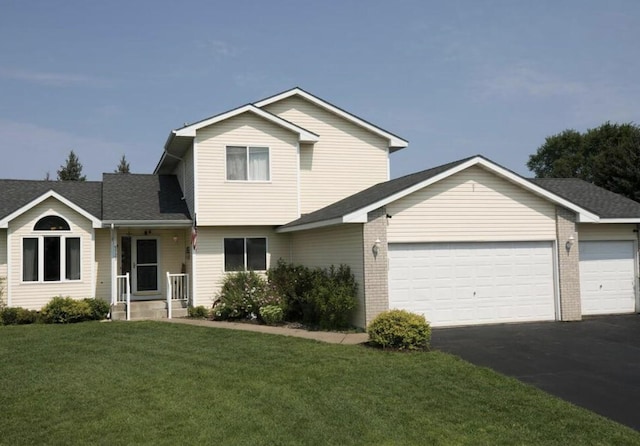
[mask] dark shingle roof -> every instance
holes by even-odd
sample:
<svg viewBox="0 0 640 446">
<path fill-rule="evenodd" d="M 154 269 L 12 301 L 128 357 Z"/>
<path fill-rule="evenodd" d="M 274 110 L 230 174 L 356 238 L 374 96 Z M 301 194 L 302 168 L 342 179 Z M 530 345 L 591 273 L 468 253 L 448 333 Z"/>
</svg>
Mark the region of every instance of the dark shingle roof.
<svg viewBox="0 0 640 446">
<path fill-rule="evenodd" d="M 190 221 L 190 215 L 179 184 L 177 178 L 173 175 L 114 174 L 103 174 L 103 219 L 107 221 L 139 221 L 143 220 L 162 221 L 177 221 L 181 220 Z"/>
<path fill-rule="evenodd" d="M 0 182 L 0 219 L 5 217 L 31 202 L 51 190 L 52 190 L 80 207 L 98 219 L 102 218 L 102 205 L 101 201 L 102 189 L 102 182 L 48 181 L 24 180 L 12 180 L 2 179 Z"/>
<path fill-rule="evenodd" d="M 303 215 L 298 219 L 279 227 L 282 228 L 287 228 L 335 219 L 356 211 L 422 182 L 465 162 L 474 157 L 470 157 L 440 166 L 415 173 L 374 185 L 364 190 L 314 212 Z"/>
<path fill-rule="evenodd" d="M 640 203 L 580 179 L 568 178 L 538 178 L 529 180 L 547 190 L 570 201 L 583 208 L 597 215 L 601 218 L 640 218 Z"/>
</svg>

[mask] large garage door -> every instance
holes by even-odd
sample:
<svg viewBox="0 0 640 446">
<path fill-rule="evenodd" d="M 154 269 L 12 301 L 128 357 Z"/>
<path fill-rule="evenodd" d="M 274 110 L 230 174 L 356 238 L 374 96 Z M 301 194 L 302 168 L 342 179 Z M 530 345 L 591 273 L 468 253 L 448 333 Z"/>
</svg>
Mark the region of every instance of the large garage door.
<svg viewBox="0 0 640 446">
<path fill-rule="evenodd" d="M 447 326 L 506 322 L 555 320 L 555 313 L 553 259 L 552 242 L 517 242 L 513 243 L 437 243 L 393 244 L 389 245 L 389 308 L 400 308 L 423 314 L 433 326 Z"/>
<path fill-rule="evenodd" d="M 580 268 L 580 279 L 582 314 L 587 315 L 625 313 L 636 311 L 634 243 L 630 241 L 580 241 L 579 246 Z"/>
</svg>

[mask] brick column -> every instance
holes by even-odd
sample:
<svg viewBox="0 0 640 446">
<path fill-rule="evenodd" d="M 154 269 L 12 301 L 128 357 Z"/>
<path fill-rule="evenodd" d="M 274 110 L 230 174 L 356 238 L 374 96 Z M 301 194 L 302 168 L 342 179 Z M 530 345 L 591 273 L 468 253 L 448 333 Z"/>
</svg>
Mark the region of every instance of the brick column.
<svg viewBox="0 0 640 446">
<path fill-rule="evenodd" d="M 387 226 L 386 209 L 383 207 L 373 211 L 368 214 L 368 221 L 363 228 L 364 280 L 364 295 L 365 325 L 372 321 L 379 313 L 388 309 L 389 302 L 388 297 L 388 267 L 387 244 Z M 376 255 L 373 248 L 377 240 L 381 241 Z"/>
<path fill-rule="evenodd" d="M 579 267 L 579 246 L 575 213 L 561 207 L 556 207 L 556 221 L 557 237 L 559 286 L 560 296 L 560 319 L 564 321 L 574 321 L 582 319 Z M 566 246 L 571 236 L 574 241 L 571 247 Z"/>
</svg>

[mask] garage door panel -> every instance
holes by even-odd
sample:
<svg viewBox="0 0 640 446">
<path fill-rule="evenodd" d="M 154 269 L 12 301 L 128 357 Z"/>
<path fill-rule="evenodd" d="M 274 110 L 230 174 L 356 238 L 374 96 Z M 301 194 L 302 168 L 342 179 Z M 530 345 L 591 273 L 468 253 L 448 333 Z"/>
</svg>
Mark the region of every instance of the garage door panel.
<svg viewBox="0 0 640 446">
<path fill-rule="evenodd" d="M 580 241 L 579 246 L 580 268 L 580 283 L 582 302 L 582 314 L 587 315 L 630 313 L 636 311 L 635 268 L 635 249 L 633 241 Z"/>
<path fill-rule="evenodd" d="M 439 243 L 393 244 L 389 245 L 390 281 L 390 307 L 402 308 L 421 313 L 435 326 L 463 325 L 484 323 L 555 319 L 555 312 L 552 246 L 550 242 L 531 242 L 501 243 Z M 393 280 L 397 268 L 403 268 L 410 279 L 401 281 Z M 412 296 L 408 304 L 400 300 L 406 291 Z M 412 253 L 411 261 L 407 262 L 408 253 Z"/>
</svg>

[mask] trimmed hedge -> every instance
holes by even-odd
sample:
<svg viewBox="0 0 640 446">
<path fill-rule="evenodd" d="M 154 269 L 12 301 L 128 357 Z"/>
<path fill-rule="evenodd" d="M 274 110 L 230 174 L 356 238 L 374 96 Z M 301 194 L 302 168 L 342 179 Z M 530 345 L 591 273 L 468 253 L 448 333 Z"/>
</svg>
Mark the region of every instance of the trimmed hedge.
<svg viewBox="0 0 640 446">
<path fill-rule="evenodd" d="M 29 310 L 24 308 L 18 307 L 6 307 L 1 309 L 0 310 L 0 323 L 3 325 L 19 325 L 32 324 L 38 321 L 39 317 L 39 312 L 34 310 Z"/>
<path fill-rule="evenodd" d="M 41 312 L 42 321 L 46 323 L 62 324 L 104 319 L 107 315 L 110 307 L 108 303 L 97 299 L 89 298 L 81 300 L 72 299 L 71 297 L 66 297 L 56 296 L 48 304 L 44 306 Z"/>
<path fill-rule="evenodd" d="M 371 343 L 380 347 L 401 350 L 428 350 L 430 345 L 431 333 L 431 329 L 424 316 L 403 310 L 393 309 L 381 313 L 367 326 L 367 332 Z"/>
</svg>

